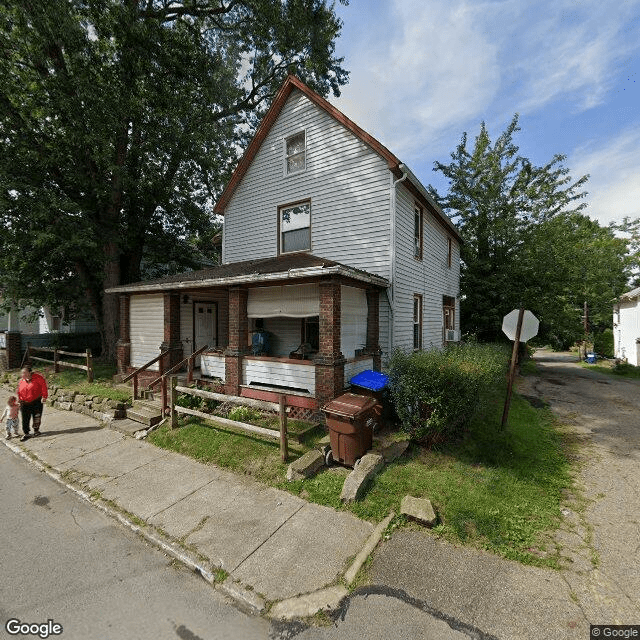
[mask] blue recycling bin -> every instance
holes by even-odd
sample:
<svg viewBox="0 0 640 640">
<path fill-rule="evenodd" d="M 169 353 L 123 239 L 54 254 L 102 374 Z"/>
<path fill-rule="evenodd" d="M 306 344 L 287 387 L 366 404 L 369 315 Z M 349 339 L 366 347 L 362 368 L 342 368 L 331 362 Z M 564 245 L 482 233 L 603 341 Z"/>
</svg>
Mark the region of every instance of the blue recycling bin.
<svg viewBox="0 0 640 640">
<path fill-rule="evenodd" d="M 595 353 L 587 353 L 586 356 L 586 362 L 589 364 L 596 364 L 597 360 L 597 357 Z"/>
<path fill-rule="evenodd" d="M 366 396 L 373 397 L 377 402 L 379 407 L 378 416 L 382 421 L 389 423 L 396 422 L 395 412 L 393 408 L 392 401 L 388 386 L 389 380 L 389 376 L 385 374 L 371 370 L 365 370 L 351 378 L 349 382 L 354 392 Z"/>
</svg>

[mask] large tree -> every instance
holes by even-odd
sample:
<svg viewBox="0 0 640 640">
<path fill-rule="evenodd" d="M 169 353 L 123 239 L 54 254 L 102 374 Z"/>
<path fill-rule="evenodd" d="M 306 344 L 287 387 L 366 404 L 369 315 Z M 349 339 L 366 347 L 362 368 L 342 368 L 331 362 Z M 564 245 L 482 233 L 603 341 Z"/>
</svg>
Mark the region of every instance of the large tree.
<svg viewBox="0 0 640 640">
<path fill-rule="evenodd" d="M 293 72 L 321 94 L 338 93 L 347 76 L 333 50 L 342 25 L 325 0 L 51 0 L 0 0 L 0 225 L 0 270 L 4 297 L 36 305 L 75 306 L 81 301 L 90 304 L 101 330 L 106 356 L 114 355 L 118 301 L 103 289 L 140 279 L 142 264 L 158 274 L 159 265 L 191 266 L 194 246 L 206 252 L 216 228 L 210 208 L 265 108 L 287 74 Z"/>
<path fill-rule="evenodd" d="M 584 300 L 601 315 L 623 288 L 627 276 L 626 243 L 615 236 L 612 229 L 604 228 L 580 213 L 586 206 L 583 188 L 589 176 L 573 180 L 564 164 L 565 156 L 557 154 L 543 166 L 536 166 L 520 153 L 513 137 L 519 129 L 517 114 L 493 144 L 484 122 L 470 150 L 466 132 L 453 153 L 449 165 L 436 161 L 435 166 L 449 181 L 448 193 L 440 194 L 431 186 L 431 194 L 458 224 L 464 243 L 462 249 L 461 294 L 462 323 L 465 330 L 487 340 L 501 338 L 501 323 L 503 315 L 523 304 L 541 316 L 543 336 L 563 345 L 580 335 L 582 310 Z"/>
</svg>

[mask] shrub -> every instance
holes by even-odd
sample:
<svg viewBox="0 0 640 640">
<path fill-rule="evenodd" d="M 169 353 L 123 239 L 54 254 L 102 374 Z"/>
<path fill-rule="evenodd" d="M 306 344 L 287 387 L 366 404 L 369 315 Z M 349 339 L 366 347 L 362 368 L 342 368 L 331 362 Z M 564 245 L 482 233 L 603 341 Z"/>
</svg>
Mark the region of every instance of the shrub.
<svg viewBox="0 0 640 640">
<path fill-rule="evenodd" d="M 433 350 L 408 354 L 401 351 L 395 352 L 391 360 L 389 385 L 402 427 L 416 440 L 429 443 L 439 442 L 454 436 L 474 413 L 477 408 L 483 391 L 489 387 L 500 383 L 506 371 L 509 357 L 508 345 L 457 344 L 450 345 L 444 350 Z"/>
<path fill-rule="evenodd" d="M 601 333 L 596 333 L 594 336 L 594 349 L 596 353 L 611 358 L 614 356 L 614 340 L 613 329 L 607 328 Z"/>
<path fill-rule="evenodd" d="M 263 418 L 262 414 L 259 410 L 244 406 L 238 406 L 230 410 L 228 414 L 228 418 L 233 421 L 248 423 L 258 422 Z"/>
</svg>

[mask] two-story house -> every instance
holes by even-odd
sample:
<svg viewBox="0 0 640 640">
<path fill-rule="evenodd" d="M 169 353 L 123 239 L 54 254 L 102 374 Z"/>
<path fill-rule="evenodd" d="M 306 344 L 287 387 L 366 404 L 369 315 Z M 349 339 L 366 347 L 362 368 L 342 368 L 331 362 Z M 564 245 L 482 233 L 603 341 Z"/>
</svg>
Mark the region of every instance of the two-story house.
<svg viewBox="0 0 640 640">
<path fill-rule="evenodd" d="M 411 171 L 389 150 L 294 76 L 286 79 L 214 209 L 224 217 L 221 267 L 108 289 L 120 295 L 119 371 L 130 372 L 166 350 L 165 369 L 207 344 L 211 348 L 198 358 L 202 374 L 222 378 L 227 393 L 272 400 L 277 393 L 286 393 L 288 404 L 313 409 L 341 393 L 351 377 L 365 369 L 379 370 L 395 348 L 414 350 L 442 347 L 447 341 L 459 340 L 459 292 L 460 236 L 451 221 L 436 205 Z M 259 337 L 267 335 L 266 352 L 259 353 Z"/>
</svg>

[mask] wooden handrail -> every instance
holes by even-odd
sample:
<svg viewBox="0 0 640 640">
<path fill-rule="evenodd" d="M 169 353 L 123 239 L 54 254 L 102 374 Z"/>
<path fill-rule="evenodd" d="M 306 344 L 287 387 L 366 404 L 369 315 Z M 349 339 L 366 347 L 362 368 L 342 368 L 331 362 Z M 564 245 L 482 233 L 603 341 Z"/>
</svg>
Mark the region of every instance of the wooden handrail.
<svg viewBox="0 0 640 640">
<path fill-rule="evenodd" d="M 180 369 L 185 363 L 199 355 L 204 351 L 208 349 L 208 345 L 205 346 L 194 352 L 192 354 L 170 369 L 162 374 L 148 385 L 148 389 L 150 389 L 167 376 Z"/>
<path fill-rule="evenodd" d="M 137 369 L 135 371 L 124 378 L 122 380 L 123 383 L 128 381 L 138 374 L 143 371 L 169 353 L 172 349 L 169 349 L 163 352 L 162 352 L 156 357 Z"/>
</svg>

